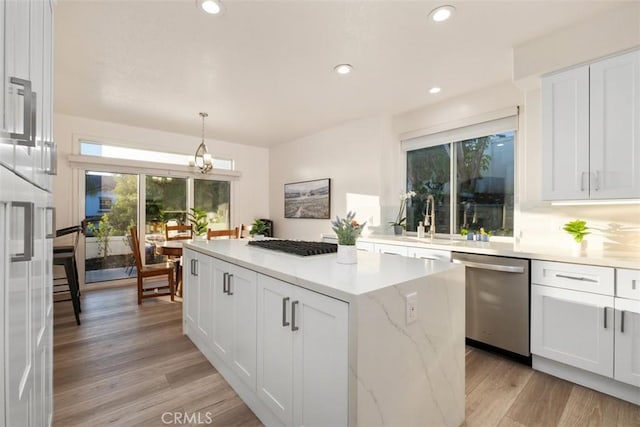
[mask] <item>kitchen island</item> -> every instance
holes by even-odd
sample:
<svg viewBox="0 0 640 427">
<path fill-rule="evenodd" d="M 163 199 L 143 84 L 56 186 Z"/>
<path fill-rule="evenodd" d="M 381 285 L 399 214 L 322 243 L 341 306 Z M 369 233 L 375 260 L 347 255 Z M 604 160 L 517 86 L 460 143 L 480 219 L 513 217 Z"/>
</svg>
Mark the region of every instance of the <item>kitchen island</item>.
<svg viewBox="0 0 640 427">
<path fill-rule="evenodd" d="M 357 265 L 337 264 L 335 254 L 300 257 L 249 246 L 245 240 L 221 240 L 217 241 L 191 241 L 185 244 L 183 330 L 266 426 L 317 425 L 344 426 L 381 426 L 460 425 L 464 419 L 464 268 L 447 262 L 422 260 L 390 255 L 359 252 Z"/>
</svg>

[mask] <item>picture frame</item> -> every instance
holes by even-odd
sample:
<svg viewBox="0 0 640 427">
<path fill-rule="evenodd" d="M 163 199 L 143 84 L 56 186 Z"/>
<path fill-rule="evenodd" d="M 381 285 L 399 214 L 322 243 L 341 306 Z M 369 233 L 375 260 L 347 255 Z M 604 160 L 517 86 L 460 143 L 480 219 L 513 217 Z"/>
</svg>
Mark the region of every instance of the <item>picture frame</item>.
<svg viewBox="0 0 640 427">
<path fill-rule="evenodd" d="M 330 203 L 331 199 L 330 195 L 331 185 L 330 178 L 321 179 L 284 184 L 284 206 L 285 218 L 312 219 L 330 219 Z"/>
</svg>

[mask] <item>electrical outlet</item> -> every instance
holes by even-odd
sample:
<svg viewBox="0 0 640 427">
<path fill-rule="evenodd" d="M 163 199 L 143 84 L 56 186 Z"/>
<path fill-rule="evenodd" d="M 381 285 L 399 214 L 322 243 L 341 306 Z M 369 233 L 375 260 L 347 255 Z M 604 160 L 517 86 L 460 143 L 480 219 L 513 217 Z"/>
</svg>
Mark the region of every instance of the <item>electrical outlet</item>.
<svg viewBox="0 0 640 427">
<path fill-rule="evenodd" d="M 407 325 L 413 323 L 417 321 L 418 315 L 418 296 L 417 291 L 409 294 L 405 295 L 405 305 L 406 323 Z"/>
</svg>

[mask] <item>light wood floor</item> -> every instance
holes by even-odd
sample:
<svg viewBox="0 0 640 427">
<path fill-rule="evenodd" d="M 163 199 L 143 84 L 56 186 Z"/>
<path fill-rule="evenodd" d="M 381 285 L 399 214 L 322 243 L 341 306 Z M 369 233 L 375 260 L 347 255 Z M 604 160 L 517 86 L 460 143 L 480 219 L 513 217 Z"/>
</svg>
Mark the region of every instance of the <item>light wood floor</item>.
<svg viewBox="0 0 640 427">
<path fill-rule="evenodd" d="M 187 338 L 181 334 L 181 302 L 170 303 L 167 298 L 147 299 L 138 307 L 134 288 L 118 288 L 84 293 L 83 298 L 82 326 L 76 327 L 70 301 L 55 304 L 54 325 L 54 426 L 100 426 L 104 425 L 133 426 L 163 426 L 162 417 L 164 412 L 199 413 L 203 422 L 208 412 L 213 426 L 261 426 L 260 422 Z M 466 355 L 466 426 L 640 426 L 640 407 L 532 370 L 525 366 L 477 349 L 468 348 Z"/>
</svg>

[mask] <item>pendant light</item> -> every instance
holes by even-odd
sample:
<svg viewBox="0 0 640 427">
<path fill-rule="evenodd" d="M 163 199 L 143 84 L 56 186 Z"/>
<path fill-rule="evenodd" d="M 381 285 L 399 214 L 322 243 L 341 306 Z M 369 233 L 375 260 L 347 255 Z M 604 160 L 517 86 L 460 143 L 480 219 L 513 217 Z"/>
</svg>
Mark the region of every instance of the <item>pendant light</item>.
<svg viewBox="0 0 640 427">
<path fill-rule="evenodd" d="M 199 114 L 202 118 L 202 140 L 196 151 L 195 156 L 195 165 L 199 168 L 201 173 L 205 174 L 212 170 L 212 156 L 208 151 L 207 147 L 205 143 L 204 128 L 204 119 L 209 115 L 205 112 L 200 112 Z"/>
</svg>

